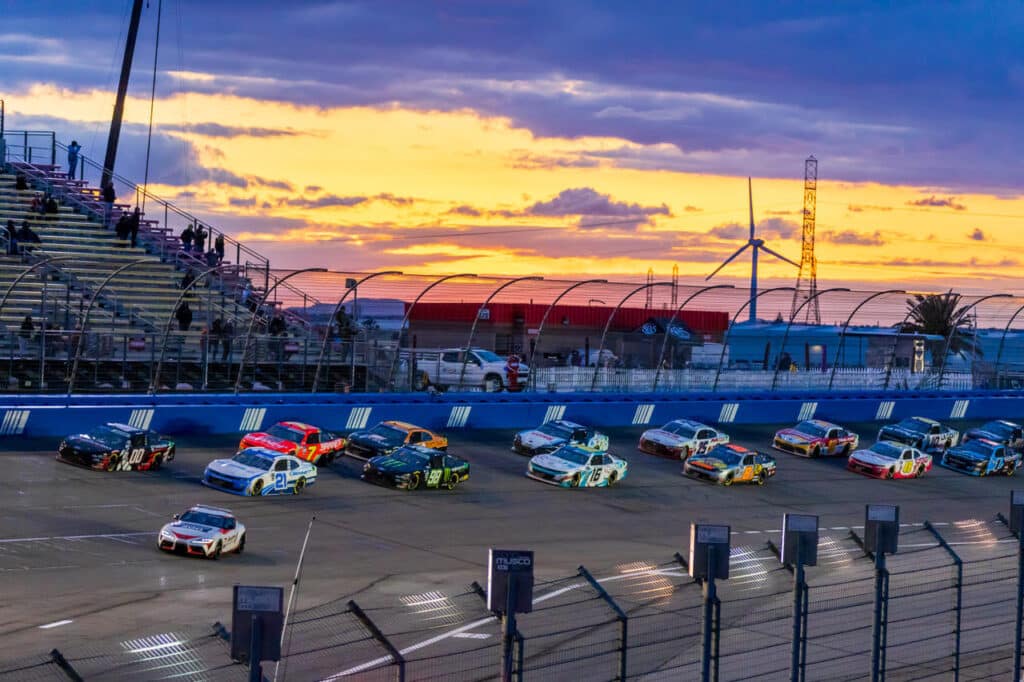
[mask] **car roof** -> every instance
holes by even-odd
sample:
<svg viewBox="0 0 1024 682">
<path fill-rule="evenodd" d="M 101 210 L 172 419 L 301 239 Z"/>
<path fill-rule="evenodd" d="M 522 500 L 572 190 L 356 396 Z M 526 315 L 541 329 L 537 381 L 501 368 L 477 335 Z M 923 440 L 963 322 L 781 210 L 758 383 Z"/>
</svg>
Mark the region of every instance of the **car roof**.
<svg viewBox="0 0 1024 682">
<path fill-rule="evenodd" d="M 583 425 L 569 420 L 559 419 L 544 423 L 552 423 L 557 424 L 574 429 L 581 428 L 579 429 L 584 429 L 589 428 Z"/>
<path fill-rule="evenodd" d="M 604 450 L 599 448 L 593 448 L 580 444 L 565 444 L 557 449 L 553 454 L 557 454 L 558 451 L 563 450 L 573 450 L 588 455 L 588 456 L 596 454 L 611 454 Z"/>
<path fill-rule="evenodd" d="M 692 419 L 686 418 L 682 418 L 678 419 L 670 420 L 669 424 L 676 423 L 682 424 L 694 428 L 713 428 L 702 423 Z"/>
<path fill-rule="evenodd" d="M 806 420 L 803 420 L 814 424 L 818 426 L 826 429 L 833 428 L 842 428 L 838 425 L 824 420 L 816 419 L 810 419 Z"/>
<path fill-rule="evenodd" d="M 1022 428 L 1019 424 L 1003 419 L 995 420 L 989 423 L 997 423 L 1005 425 L 1014 428 Z"/>
<path fill-rule="evenodd" d="M 284 456 L 288 456 L 279 452 L 263 447 L 249 447 L 239 452 L 245 452 L 265 456 L 271 458 L 275 458 Z"/>
<path fill-rule="evenodd" d="M 941 423 L 931 418 L 916 416 L 912 417 L 908 417 L 901 421 L 911 420 L 915 420 L 930 424 L 937 425 Z"/>
<path fill-rule="evenodd" d="M 196 504 L 189 507 L 188 511 L 200 511 L 217 515 L 231 517 L 235 517 L 232 511 L 227 509 L 204 504 Z"/>
<path fill-rule="evenodd" d="M 987 438 L 977 438 L 972 442 L 979 442 L 984 444 L 993 448 L 1002 447 L 1002 444 Z"/>
<path fill-rule="evenodd" d="M 277 424 L 297 429 L 307 433 L 320 430 L 318 428 L 302 422 L 294 421 L 282 421 Z"/>
<path fill-rule="evenodd" d="M 131 434 L 145 433 L 145 430 L 132 426 L 117 422 L 108 422 L 106 426 Z"/>
<path fill-rule="evenodd" d="M 759 454 L 758 452 L 735 443 L 730 443 L 717 445 L 714 449 L 723 448 L 730 450 L 738 454 Z"/>
<path fill-rule="evenodd" d="M 420 454 L 429 456 L 437 454 L 444 454 L 442 451 L 434 448 L 430 448 L 417 444 L 407 444 L 398 449 L 400 450 L 411 450 Z"/>
<path fill-rule="evenodd" d="M 394 420 L 388 420 L 382 422 L 383 424 L 407 431 L 418 430 L 427 430 L 427 429 L 405 422 Z"/>
</svg>

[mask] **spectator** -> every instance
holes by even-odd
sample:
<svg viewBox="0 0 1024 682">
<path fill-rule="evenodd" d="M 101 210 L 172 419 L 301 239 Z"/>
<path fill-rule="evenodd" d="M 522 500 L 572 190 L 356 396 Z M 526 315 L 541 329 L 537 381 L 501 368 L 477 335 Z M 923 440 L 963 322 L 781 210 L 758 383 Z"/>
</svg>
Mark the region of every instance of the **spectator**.
<svg viewBox="0 0 1024 682">
<path fill-rule="evenodd" d="M 123 213 L 120 217 L 115 226 L 115 231 L 117 239 L 123 241 L 127 241 L 129 237 L 131 217 L 127 213 Z M 124 246 L 122 243 L 120 246 Z"/>
<path fill-rule="evenodd" d="M 108 181 L 102 190 L 102 199 L 104 206 L 104 226 L 109 228 L 112 217 L 114 203 L 116 199 L 116 193 L 112 181 Z"/>
<path fill-rule="evenodd" d="M 211 249 L 205 254 L 205 258 L 207 267 L 212 268 L 216 267 L 219 263 L 219 259 L 217 254 L 215 250 Z"/>
<path fill-rule="evenodd" d="M 183 247 L 183 251 L 187 252 L 191 251 L 194 233 L 191 223 L 181 232 L 180 237 Z"/>
<path fill-rule="evenodd" d="M 27 354 L 27 346 L 34 330 L 34 326 L 31 315 L 26 315 L 20 327 L 18 341 L 19 349 L 19 353 L 23 355 Z"/>
<path fill-rule="evenodd" d="M 281 313 L 277 312 L 271 320 L 268 326 L 268 332 L 273 337 L 271 340 L 271 347 L 278 362 L 283 361 L 283 341 L 280 337 L 285 334 L 287 329 L 285 321 Z"/>
<path fill-rule="evenodd" d="M 193 314 L 189 306 L 187 301 L 183 301 L 176 311 L 175 316 L 179 324 L 179 331 L 188 331 L 193 318 Z"/>
<path fill-rule="evenodd" d="M 75 178 L 81 147 L 74 139 L 68 147 L 68 164 L 69 168 L 68 175 L 69 180 Z"/>
<path fill-rule="evenodd" d="M 218 266 L 223 260 L 225 253 L 225 246 L 224 237 L 222 233 L 218 233 L 218 234 L 214 241 L 214 249 L 217 255 L 218 260 L 217 261 Z"/>
<path fill-rule="evenodd" d="M 194 250 L 200 254 L 204 253 L 205 242 L 207 235 L 207 233 L 201 224 L 197 223 L 195 228 L 193 240 L 194 244 Z"/>
<path fill-rule="evenodd" d="M 21 173 L 16 174 L 15 187 L 15 191 L 24 191 L 29 190 L 26 176 Z"/>
<path fill-rule="evenodd" d="M 44 213 L 48 215 L 56 215 L 59 211 L 59 205 L 56 198 L 51 194 L 47 194 L 45 201 Z"/>
<path fill-rule="evenodd" d="M 338 336 L 340 340 L 342 353 L 341 358 L 341 362 L 349 362 L 352 357 L 354 343 L 357 331 L 352 317 L 342 308 L 340 308 L 336 317 L 336 321 L 338 326 Z"/>
<path fill-rule="evenodd" d="M 34 195 L 29 209 L 31 213 L 42 214 L 45 209 L 45 205 L 43 199 L 39 193 L 35 193 Z"/>
<path fill-rule="evenodd" d="M 188 289 L 195 281 L 195 276 L 191 268 L 185 273 L 179 285 L 182 290 Z"/>
<path fill-rule="evenodd" d="M 136 247 L 137 237 L 141 222 L 140 208 L 136 206 L 132 214 L 128 224 L 131 241 L 131 246 L 132 248 Z"/>
<path fill-rule="evenodd" d="M 240 303 L 253 311 L 256 303 L 251 302 L 252 294 L 252 283 L 247 281 L 240 296 Z"/>
<path fill-rule="evenodd" d="M 233 337 L 235 332 L 233 323 L 230 320 L 225 322 L 222 328 L 222 335 L 221 339 L 222 345 L 222 361 L 227 362 L 229 358 Z"/>
<path fill-rule="evenodd" d="M 39 236 L 30 228 L 28 222 L 23 220 L 20 229 L 15 233 L 17 242 L 24 244 L 37 244 L 41 243 Z M 8 226 L 9 231 L 13 229 L 13 221 L 9 221 Z"/>
</svg>

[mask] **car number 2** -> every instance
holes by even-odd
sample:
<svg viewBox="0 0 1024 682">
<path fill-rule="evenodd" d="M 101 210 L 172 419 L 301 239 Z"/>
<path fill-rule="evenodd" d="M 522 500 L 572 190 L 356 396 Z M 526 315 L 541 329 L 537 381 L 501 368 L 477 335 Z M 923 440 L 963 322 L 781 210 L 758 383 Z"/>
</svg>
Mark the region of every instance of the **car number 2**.
<svg viewBox="0 0 1024 682">
<path fill-rule="evenodd" d="M 284 472 L 276 472 L 275 475 L 275 488 L 279 489 L 283 489 L 287 487 L 287 474 Z"/>
</svg>

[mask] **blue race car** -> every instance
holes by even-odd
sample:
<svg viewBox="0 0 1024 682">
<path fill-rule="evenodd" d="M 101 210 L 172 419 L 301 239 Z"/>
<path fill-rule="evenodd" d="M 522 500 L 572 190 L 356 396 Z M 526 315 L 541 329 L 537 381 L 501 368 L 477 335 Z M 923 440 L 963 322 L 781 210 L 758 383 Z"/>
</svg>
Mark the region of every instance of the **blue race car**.
<svg viewBox="0 0 1024 682">
<path fill-rule="evenodd" d="M 234 494 L 248 496 L 260 496 L 289 493 L 298 494 L 317 481 L 317 466 L 291 455 L 287 455 L 264 448 L 254 447 L 240 451 L 232 459 L 216 459 L 208 465 L 202 479 L 203 484 Z"/>
<path fill-rule="evenodd" d="M 985 438 L 973 438 L 960 445 L 949 450 L 941 459 L 941 466 L 975 476 L 985 476 L 998 474 L 1013 476 L 1022 463 L 1020 454 L 1010 449 L 1004 444 Z"/>
</svg>

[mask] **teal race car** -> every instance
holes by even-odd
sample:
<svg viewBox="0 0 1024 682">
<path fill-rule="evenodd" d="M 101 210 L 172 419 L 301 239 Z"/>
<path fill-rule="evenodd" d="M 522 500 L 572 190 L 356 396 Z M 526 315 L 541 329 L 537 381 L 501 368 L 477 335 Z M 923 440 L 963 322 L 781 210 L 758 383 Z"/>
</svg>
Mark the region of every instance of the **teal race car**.
<svg viewBox="0 0 1024 682">
<path fill-rule="evenodd" d="M 365 462 L 361 478 L 370 483 L 412 491 L 421 488 L 444 488 L 452 491 L 458 484 L 469 479 L 470 471 L 469 462 L 444 452 L 417 445 L 406 445 L 388 454 L 374 457 Z"/>
</svg>

